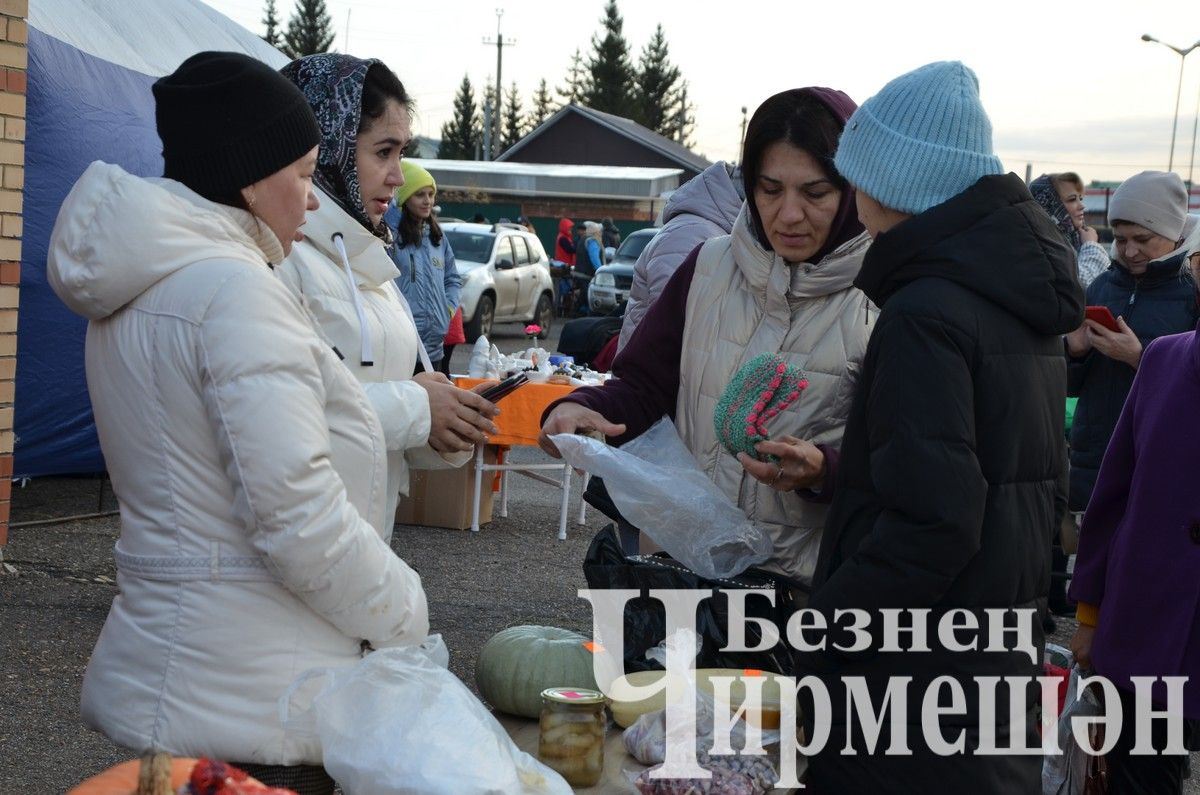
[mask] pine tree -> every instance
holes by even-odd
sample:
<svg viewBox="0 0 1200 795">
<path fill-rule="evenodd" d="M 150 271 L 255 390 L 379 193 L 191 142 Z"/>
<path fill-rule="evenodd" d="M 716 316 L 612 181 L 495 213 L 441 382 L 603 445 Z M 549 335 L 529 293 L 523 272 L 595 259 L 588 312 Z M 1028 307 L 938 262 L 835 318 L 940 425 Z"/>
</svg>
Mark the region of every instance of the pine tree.
<svg viewBox="0 0 1200 795">
<path fill-rule="evenodd" d="M 498 150 L 501 153 L 513 146 L 523 138 L 525 131 L 525 125 L 521 107 L 521 103 L 516 82 L 514 81 L 505 96 L 502 125 L 503 125 L 501 140 Z"/>
<path fill-rule="evenodd" d="M 533 107 L 527 118 L 527 129 L 531 131 L 540 126 L 548 117 L 554 113 L 553 100 L 549 92 L 545 78 L 540 81 L 538 88 L 533 97 Z"/>
<path fill-rule="evenodd" d="M 587 80 L 580 50 L 577 48 L 573 55 L 567 75 L 566 87 L 556 88 L 556 92 L 563 100 L 562 105 L 580 104 L 585 93 Z"/>
<path fill-rule="evenodd" d="M 296 0 L 296 7 L 288 23 L 284 38 L 282 49 L 285 54 L 294 59 L 313 54 L 329 51 L 335 37 L 331 18 L 326 8 L 324 0 Z"/>
<path fill-rule="evenodd" d="M 489 78 L 483 87 L 479 103 L 480 109 L 480 134 L 479 138 L 481 147 L 485 143 L 491 146 L 491 152 L 484 154 L 481 148 L 482 160 L 493 160 L 499 153 L 499 135 L 497 129 L 497 118 L 502 112 L 502 108 L 496 107 L 496 91 Z"/>
<path fill-rule="evenodd" d="M 438 157 L 444 159 L 470 160 L 475 158 L 477 145 L 480 139 L 480 121 L 475 100 L 474 90 L 467 75 L 465 75 L 454 100 L 454 116 L 441 127 L 441 141 Z"/>
<path fill-rule="evenodd" d="M 669 126 L 663 134 L 686 147 L 690 148 L 693 144 L 691 137 L 695 127 L 694 105 L 688 100 L 688 82 L 683 80 L 669 119 Z"/>
<path fill-rule="evenodd" d="M 629 46 L 622 33 L 623 20 L 619 13 L 615 0 L 607 0 L 603 22 L 603 38 L 596 34 L 591 40 L 593 51 L 588 61 L 586 85 L 582 102 L 589 108 L 622 116 L 629 116 L 634 109 L 633 96 L 635 84 L 635 76 L 629 55 Z"/>
<path fill-rule="evenodd" d="M 277 48 L 281 46 L 283 41 L 281 30 L 281 23 L 277 15 L 277 9 L 275 0 L 267 0 L 265 8 L 265 16 L 262 21 L 266 29 L 262 39 L 270 45 Z"/>
<path fill-rule="evenodd" d="M 681 77 L 680 70 L 670 63 L 667 43 L 661 23 L 641 54 L 636 79 L 634 120 L 649 129 L 670 138 L 675 129 L 676 121 L 673 117 L 679 100 L 678 87 Z"/>
</svg>

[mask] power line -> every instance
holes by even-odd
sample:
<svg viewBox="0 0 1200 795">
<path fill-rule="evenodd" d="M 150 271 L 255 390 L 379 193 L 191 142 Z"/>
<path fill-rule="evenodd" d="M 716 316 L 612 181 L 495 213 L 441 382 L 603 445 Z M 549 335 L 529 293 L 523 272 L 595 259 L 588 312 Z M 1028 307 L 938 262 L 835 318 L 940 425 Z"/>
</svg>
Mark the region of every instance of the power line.
<svg viewBox="0 0 1200 795">
<path fill-rule="evenodd" d="M 1124 163 L 1108 161 L 1104 162 L 1075 160 L 1060 160 L 1037 156 L 1010 154 L 1006 155 L 998 150 L 997 154 L 1008 159 L 1064 165 L 1084 165 L 1098 167 L 1123 167 L 1153 169 L 1163 169 L 1163 163 Z"/>
</svg>

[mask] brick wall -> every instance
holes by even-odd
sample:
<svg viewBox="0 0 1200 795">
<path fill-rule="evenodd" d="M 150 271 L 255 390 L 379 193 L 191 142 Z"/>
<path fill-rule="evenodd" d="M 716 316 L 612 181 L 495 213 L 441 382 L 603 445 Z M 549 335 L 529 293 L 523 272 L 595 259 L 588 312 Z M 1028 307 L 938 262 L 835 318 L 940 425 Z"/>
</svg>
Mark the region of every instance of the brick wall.
<svg viewBox="0 0 1200 795">
<path fill-rule="evenodd" d="M 0 560 L 6 543 L 10 511 L 11 479 L 13 468 L 13 418 L 21 251 L 27 68 L 27 30 L 28 0 L 0 0 L 0 153 Z"/>
</svg>

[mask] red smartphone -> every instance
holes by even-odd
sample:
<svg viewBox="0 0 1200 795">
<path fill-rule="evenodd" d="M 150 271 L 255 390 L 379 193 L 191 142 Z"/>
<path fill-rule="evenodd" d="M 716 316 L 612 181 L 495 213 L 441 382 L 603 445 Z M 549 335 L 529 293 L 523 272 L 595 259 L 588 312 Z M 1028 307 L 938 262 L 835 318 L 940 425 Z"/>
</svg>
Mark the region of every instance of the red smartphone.
<svg viewBox="0 0 1200 795">
<path fill-rule="evenodd" d="M 1103 326 L 1111 331 L 1119 332 L 1120 328 L 1116 319 L 1111 312 L 1106 306 L 1087 306 L 1085 310 L 1085 318 L 1093 321 Z"/>
</svg>

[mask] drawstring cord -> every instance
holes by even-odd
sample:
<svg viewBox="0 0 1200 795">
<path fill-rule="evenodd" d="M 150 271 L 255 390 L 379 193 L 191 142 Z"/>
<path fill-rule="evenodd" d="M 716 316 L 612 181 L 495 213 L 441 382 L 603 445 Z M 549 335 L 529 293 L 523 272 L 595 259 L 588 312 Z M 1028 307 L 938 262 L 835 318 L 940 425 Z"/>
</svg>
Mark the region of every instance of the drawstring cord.
<svg viewBox="0 0 1200 795">
<path fill-rule="evenodd" d="M 331 241 L 335 249 L 341 257 L 343 269 L 347 279 L 360 327 L 360 365 L 365 366 L 373 366 L 373 353 L 369 331 L 361 297 L 352 270 L 344 243 L 343 233 L 336 232 L 331 235 Z"/>
</svg>

